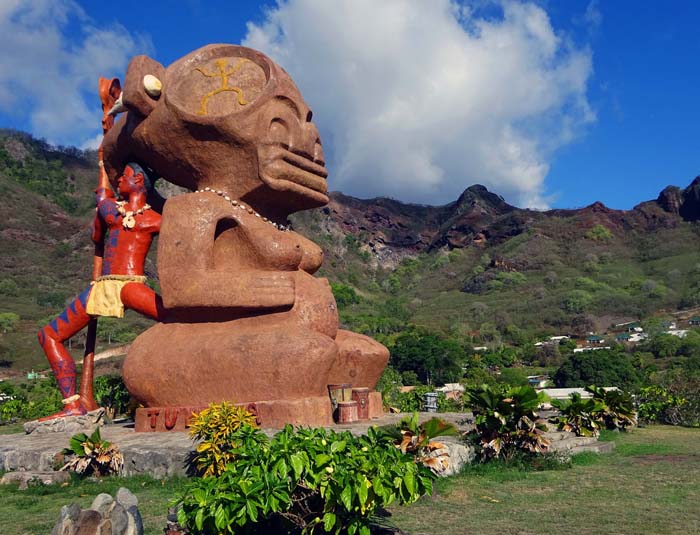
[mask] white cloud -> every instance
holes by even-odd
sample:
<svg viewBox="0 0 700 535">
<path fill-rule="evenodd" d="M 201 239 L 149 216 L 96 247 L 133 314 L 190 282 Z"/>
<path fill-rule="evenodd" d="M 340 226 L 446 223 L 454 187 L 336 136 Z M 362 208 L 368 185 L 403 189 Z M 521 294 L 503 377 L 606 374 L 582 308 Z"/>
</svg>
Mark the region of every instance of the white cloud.
<svg viewBox="0 0 700 535">
<path fill-rule="evenodd" d="M 330 188 L 361 196 L 386 195 L 413 202 L 436 203 L 453 201 L 465 187 L 480 182 L 515 203 L 535 207 L 547 206 L 544 183 L 553 152 L 579 135 L 582 126 L 594 119 L 585 94 L 592 71 L 591 53 L 555 31 L 545 11 L 538 5 L 505 1 L 495 5 L 499 16 L 486 16 L 476 7 L 443 0 L 338 0 L 334 1 L 288 0 L 269 10 L 260 26 L 249 22 L 245 45 L 265 51 L 291 73 L 312 108 L 321 131 L 331 171 Z"/>
<path fill-rule="evenodd" d="M 101 132 L 92 137 L 87 139 L 82 142 L 79 146 L 80 149 L 85 150 L 97 150 L 100 146 L 104 137 Z"/>
<path fill-rule="evenodd" d="M 110 77 L 123 72 L 131 55 L 150 51 L 152 47 L 148 38 L 140 35 L 131 35 L 123 26 L 116 24 L 99 27 L 86 15 L 80 6 L 71 0 L 1 0 L 0 5 L 0 106 L 1 111 L 29 121 L 32 133 L 46 138 L 51 142 L 65 144 L 81 144 L 86 138 L 95 136 L 100 129 L 101 114 L 97 94 L 97 81 L 100 76 Z"/>
</svg>

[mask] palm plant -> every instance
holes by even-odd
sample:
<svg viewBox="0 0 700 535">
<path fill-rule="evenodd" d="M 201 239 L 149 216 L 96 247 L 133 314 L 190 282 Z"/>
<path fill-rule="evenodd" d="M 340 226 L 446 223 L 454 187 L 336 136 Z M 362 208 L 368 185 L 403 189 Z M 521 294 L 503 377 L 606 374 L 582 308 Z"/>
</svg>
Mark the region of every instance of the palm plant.
<svg viewBox="0 0 700 535">
<path fill-rule="evenodd" d="M 465 394 L 467 405 L 470 406 L 475 417 L 475 430 L 468 435 L 480 448 L 482 459 L 487 460 L 500 457 L 510 459 L 517 453 L 523 451 L 530 453 L 545 453 L 548 449 L 550 442 L 545 436 L 546 426 L 544 420 L 540 419 L 537 412 L 541 404 L 547 400 L 546 395 L 529 386 L 513 387 L 505 390 L 483 385 L 467 390 Z"/>
<path fill-rule="evenodd" d="M 558 423 L 558 430 L 572 432 L 579 436 L 591 436 L 598 437 L 600 430 L 600 424 L 602 420 L 602 414 L 605 409 L 604 403 L 593 398 L 583 399 L 580 393 L 574 391 L 568 400 L 552 400 L 550 404 L 560 411 L 559 415 L 552 418 L 552 423 Z"/>
<path fill-rule="evenodd" d="M 73 471 L 83 475 L 95 474 L 99 477 L 111 474 L 119 474 L 123 466 L 123 456 L 116 445 L 101 439 L 99 427 L 89 436 L 84 433 L 77 434 L 70 438 L 69 447 L 62 450 L 63 454 L 72 456 L 61 469 Z"/>
<path fill-rule="evenodd" d="M 386 426 L 381 430 L 394 439 L 396 447 L 406 454 L 413 455 L 416 461 L 431 469 L 435 473 L 443 473 L 449 466 L 449 453 L 445 444 L 434 439 L 441 436 L 454 436 L 459 433 L 455 426 L 438 418 L 433 418 L 421 424 L 418 420 L 418 413 L 412 413 L 414 415 L 403 418 L 398 426 Z"/>
<path fill-rule="evenodd" d="M 634 407 L 634 402 L 632 397 L 629 393 L 616 389 L 606 390 L 603 388 L 590 385 L 584 389 L 593 395 L 593 399 L 599 401 L 605 406 L 601 416 L 606 428 L 612 430 L 616 429 L 625 430 L 629 427 L 635 426 L 637 422 L 637 414 Z"/>
</svg>

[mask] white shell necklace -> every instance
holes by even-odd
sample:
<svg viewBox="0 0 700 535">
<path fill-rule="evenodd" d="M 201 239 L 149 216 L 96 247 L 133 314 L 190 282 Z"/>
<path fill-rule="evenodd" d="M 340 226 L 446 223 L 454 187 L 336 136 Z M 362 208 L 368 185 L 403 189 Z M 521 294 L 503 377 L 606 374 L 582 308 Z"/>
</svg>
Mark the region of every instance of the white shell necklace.
<svg viewBox="0 0 700 535">
<path fill-rule="evenodd" d="M 136 223 L 135 218 L 136 215 L 139 215 L 152 207 L 147 204 L 135 211 L 129 211 L 124 208 L 124 205 L 126 205 L 126 201 L 116 201 L 117 210 L 122 217 L 122 224 L 125 229 L 133 229 Z"/>
<path fill-rule="evenodd" d="M 291 230 L 291 225 L 288 221 L 287 226 L 276 223 L 261 215 L 250 207 L 245 205 L 236 199 L 232 199 L 227 193 L 221 190 L 217 190 L 207 187 L 203 188 L 205 189 L 196 190 L 195 193 L 207 193 L 205 192 L 213 193 L 221 197 L 226 201 L 230 203 L 233 208 L 245 211 L 252 215 L 270 224 L 275 228 L 281 231 L 286 231 Z"/>
</svg>

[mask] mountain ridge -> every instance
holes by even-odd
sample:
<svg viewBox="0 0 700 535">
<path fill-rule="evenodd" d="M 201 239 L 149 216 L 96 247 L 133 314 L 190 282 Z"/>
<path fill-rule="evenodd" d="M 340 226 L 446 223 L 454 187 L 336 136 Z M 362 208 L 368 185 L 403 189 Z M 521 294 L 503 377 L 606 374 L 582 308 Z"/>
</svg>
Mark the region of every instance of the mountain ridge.
<svg viewBox="0 0 700 535">
<path fill-rule="evenodd" d="M 437 206 L 406 203 L 390 198 L 361 199 L 333 191 L 328 206 L 292 215 L 294 228 L 322 246 L 326 259 L 319 274 L 357 294 L 349 303 L 339 305 L 343 325 L 380 339 L 411 323 L 479 340 L 512 342 L 523 334 L 572 332 L 593 328 L 614 318 L 639 318 L 700 303 L 700 178 L 696 178 L 686 187 L 668 186 L 653 200 L 643 202 L 629 210 L 615 210 L 597 202 L 583 208 L 540 211 L 515 207 L 482 185 L 471 185 L 455 201 Z M 35 337 L 37 326 L 62 309 L 66 301 L 83 289 L 90 276 L 93 255 L 88 226 L 94 209 L 93 189 L 97 170 L 95 155 L 72 148 L 53 148 L 22 133 L 0 131 L 0 210 L 6 216 L 0 219 L 0 313 L 17 313 L 21 319 L 14 332 L 0 334 L 0 364 L 24 370 L 45 363 Z M 130 314 L 119 326 L 133 337 L 150 323 Z M 149 277 L 157 279 L 155 247 L 146 265 Z"/>
</svg>

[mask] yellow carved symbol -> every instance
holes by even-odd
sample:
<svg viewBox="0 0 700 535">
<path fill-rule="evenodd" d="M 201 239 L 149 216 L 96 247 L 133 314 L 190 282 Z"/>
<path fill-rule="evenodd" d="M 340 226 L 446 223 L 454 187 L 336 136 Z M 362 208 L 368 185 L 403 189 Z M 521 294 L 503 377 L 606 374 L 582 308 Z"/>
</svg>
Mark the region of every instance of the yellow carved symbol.
<svg viewBox="0 0 700 535">
<path fill-rule="evenodd" d="M 202 68 L 194 68 L 207 78 L 220 78 L 221 82 L 221 87 L 211 91 L 202 97 L 201 104 L 201 108 L 196 114 L 207 116 L 207 103 L 210 98 L 222 92 L 231 91 L 236 93 L 238 97 L 238 103 L 245 106 L 247 103 L 244 98 L 243 91 L 238 87 L 229 86 L 229 82 L 228 77 L 233 75 L 241 68 L 243 64 L 249 60 L 241 58 L 233 68 L 229 66 L 227 71 L 226 59 L 220 59 L 215 62 L 217 68 L 217 72 L 211 73 L 207 72 Z"/>
</svg>

